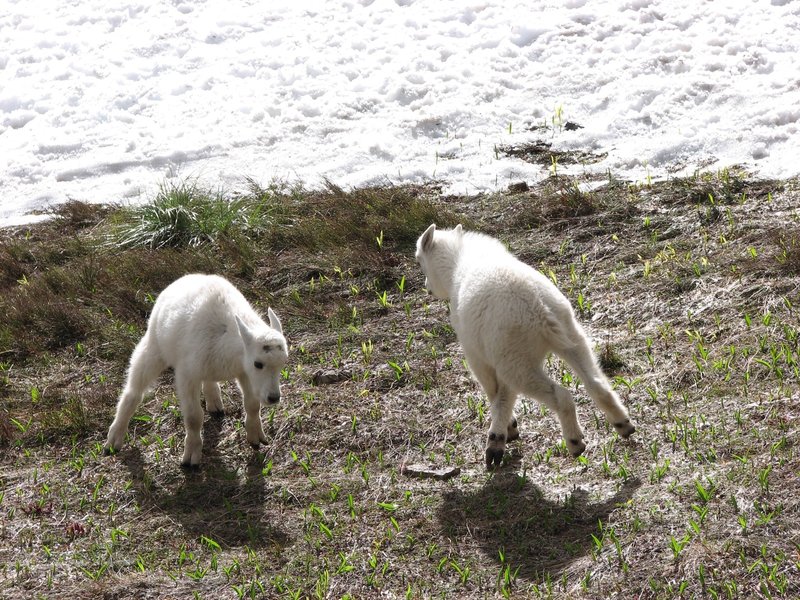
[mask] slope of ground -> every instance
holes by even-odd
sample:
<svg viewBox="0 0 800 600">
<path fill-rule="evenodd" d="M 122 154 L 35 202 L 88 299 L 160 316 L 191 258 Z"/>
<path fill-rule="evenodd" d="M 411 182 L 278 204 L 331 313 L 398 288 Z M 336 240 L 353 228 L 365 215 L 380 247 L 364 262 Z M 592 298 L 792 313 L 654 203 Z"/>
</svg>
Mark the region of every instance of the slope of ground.
<svg viewBox="0 0 800 600">
<path fill-rule="evenodd" d="M 479 197 L 444 197 L 431 187 L 309 192 L 277 186 L 234 198 L 204 196 L 191 186 L 170 189 L 143 211 L 68 203 L 48 222 L 0 233 L 0 593 L 4 598 L 567 598 L 796 597 L 800 594 L 798 318 L 800 303 L 800 233 L 798 181 L 760 181 L 727 171 L 648 185 L 551 178 L 535 188 Z M 574 305 L 639 430 L 629 442 L 619 439 L 556 357 L 547 364 L 553 375 L 575 392 L 589 447 L 584 457 L 568 457 L 555 418 L 530 399 L 519 403 L 522 439 L 511 444 L 503 467 L 487 473 L 482 460 L 489 407 L 466 369 L 444 304 L 427 295 L 413 257 L 414 240 L 432 220 L 444 227 L 458 222 L 500 237 L 522 259 L 552 277 Z M 225 418 L 205 417 L 203 469 L 194 472 L 179 468 L 184 432 L 168 372 L 131 421 L 128 443 L 115 457 L 101 451 L 130 352 L 142 333 L 155 295 L 177 276 L 193 270 L 225 274 L 264 312 L 269 305 L 281 316 L 292 350 L 281 405 L 262 413 L 270 443 L 255 453 L 244 440 L 241 402 L 234 384 L 224 386 Z M 412 477 L 409 465 L 449 470 L 447 479 Z"/>
</svg>

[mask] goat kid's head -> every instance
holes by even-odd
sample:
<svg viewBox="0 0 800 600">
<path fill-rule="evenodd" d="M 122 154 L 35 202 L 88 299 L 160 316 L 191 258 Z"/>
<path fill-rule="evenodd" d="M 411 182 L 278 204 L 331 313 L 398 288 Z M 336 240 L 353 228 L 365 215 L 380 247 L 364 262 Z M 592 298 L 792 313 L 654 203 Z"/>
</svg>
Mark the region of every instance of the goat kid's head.
<svg viewBox="0 0 800 600">
<path fill-rule="evenodd" d="M 463 230 L 460 224 L 450 230 L 437 230 L 433 223 L 418 239 L 415 257 L 426 278 L 425 286 L 435 297 L 445 300 L 449 299 L 456 259 L 463 237 Z"/>
<path fill-rule="evenodd" d="M 253 392 L 264 405 L 278 403 L 281 397 L 280 383 L 282 370 L 287 363 L 288 359 L 287 343 L 282 333 L 282 326 L 278 316 L 268 308 L 269 327 L 265 326 L 248 327 L 237 315 L 236 320 L 240 335 L 244 344 L 244 368 Z"/>
</svg>

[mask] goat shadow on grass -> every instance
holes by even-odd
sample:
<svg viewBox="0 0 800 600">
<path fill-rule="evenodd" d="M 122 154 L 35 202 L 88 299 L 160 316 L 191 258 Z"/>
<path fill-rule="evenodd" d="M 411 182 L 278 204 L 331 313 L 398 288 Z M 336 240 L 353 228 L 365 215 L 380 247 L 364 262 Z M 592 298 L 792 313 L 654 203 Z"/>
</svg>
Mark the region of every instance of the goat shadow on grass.
<svg viewBox="0 0 800 600">
<path fill-rule="evenodd" d="M 476 493 L 449 492 L 445 495 L 438 517 L 444 534 L 454 540 L 468 538 L 476 541 L 487 558 L 498 563 L 498 569 L 508 564 L 512 572 L 518 568 L 518 576 L 533 582 L 547 579 L 557 580 L 572 562 L 588 554 L 593 546 L 592 534 L 598 535 L 598 520 L 605 521 L 618 505 L 627 502 L 641 485 L 640 480 L 630 480 L 614 495 L 598 503 L 590 502 L 587 491 L 577 488 L 563 500 L 548 500 L 538 487 L 519 475 L 505 472 L 497 474 Z M 499 556 L 502 549 L 504 564 Z"/>
<path fill-rule="evenodd" d="M 253 548 L 273 547 L 278 550 L 290 544 L 290 538 L 283 530 L 269 522 L 265 510 L 273 496 L 262 473 L 261 461 L 255 456 L 249 459 L 242 473 L 241 454 L 233 458 L 231 465 L 217 449 L 224 422 L 223 418 L 213 416 L 206 419 L 203 428 L 203 463 L 199 469 L 184 469 L 175 462 L 156 475 L 147 470 L 144 458 L 138 447 L 121 452 L 118 458 L 129 470 L 143 513 L 153 509 L 165 513 L 182 524 L 187 536 L 198 539 L 202 536 L 209 538 L 224 548 L 246 546 Z"/>
</svg>

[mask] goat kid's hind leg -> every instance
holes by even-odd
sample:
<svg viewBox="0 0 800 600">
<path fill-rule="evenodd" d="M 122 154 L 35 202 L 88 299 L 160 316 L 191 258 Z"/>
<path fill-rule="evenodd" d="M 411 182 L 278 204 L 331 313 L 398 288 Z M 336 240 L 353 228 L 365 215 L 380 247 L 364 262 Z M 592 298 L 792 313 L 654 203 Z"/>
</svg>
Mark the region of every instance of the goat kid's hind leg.
<svg viewBox="0 0 800 600">
<path fill-rule="evenodd" d="M 490 400 L 491 423 L 488 435 L 485 456 L 487 469 L 501 465 L 504 455 L 506 443 L 511 440 L 510 433 L 516 433 L 515 439 L 519 437 L 518 429 L 512 427 L 512 423 L 517 423 L 514 414 L 514 408 L 516 396 L 508 387 L 502 384 L 498 384 L 497 392 Z"/>
<path fill-rule="evenodd" d="M 200 399 L 201 384 L 186 377 L 176 371 L 175 378 L 175 384 L 186 431 L 184 450 L 181 466 L 186 467 L 199 467 L 201 461 L 203 442 L 201 432 L 204 415 Z"/>
<path fill-rule="evenodd" d="M 124 442 L 130 420 L 140 404 L 145 393 L 151 384 L 166 367 L 159 355 L 150 349 L 147 335 L 137 345 L 132 354 L 126 378 L 125 386 L 121 394 L 117 405 L 115 417 L 109 428 L 104 453 L 110 454 L 119 450 Z"/>
<path fill-rule="evenodd" d="M 605 414 L 607 418 L 621 437 L 627 439 L 636 431 L 636 427 L 631 421 L 628 412 L 620 401 L 618 396 L 606 381 L 593 388 L 585 384 L 588 393 L 595 403 Z"/>
<path fill-rule="evenodd" d="M 214 416 L 219 417 L 224 416 L 224 407 L 222 403 L 220 387 L 216 381 L 203 381 L 203 393 L 205 400 L 206 410 Z"/>
<path fill-rule="evenodd" d="M 564 359 L 576 373 L 583 383 L 588 394 L 596 405 L 603 413 L 621 437 L 627 438 L 635 432 L 635 426 L 631 421 L 628 412 L 597 363 L 588 344 L 585 340 L 572 350 L 560 353 Z"/>
<path fill-rule="evenodd" d="M 535 399 L 546 406 L 555 413 L 559 420 L 566 445 L 572 456 L 576 457 L 582 454 L 585 449 L 584 435 L 578 422 L 575 404 L 569 391 L 556 383 L 540 368 L 530 374 L 522 393 Z"/>
<path fill-rule="evenodd" d="M 509 408 L 506 408 L 507 403 L 502 401 L 501 386 L 498 381 L 495 369 L 474 356 L 465 349 L 466 358 L 471 371 L 480 384 L 487 396 L 489 403 L 491 419 L 485 452 L 487 470 L 502 463 L 507 437 L 511 431 L 510 423 L 513 416 L 513 400 Z"/>
</svg>

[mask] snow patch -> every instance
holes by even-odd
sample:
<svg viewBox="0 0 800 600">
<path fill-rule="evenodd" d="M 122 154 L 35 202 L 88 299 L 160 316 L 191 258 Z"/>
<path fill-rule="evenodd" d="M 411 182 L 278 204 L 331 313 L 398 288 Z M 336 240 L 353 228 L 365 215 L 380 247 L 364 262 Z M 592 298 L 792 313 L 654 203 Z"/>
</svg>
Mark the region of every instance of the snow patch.
<svg viewBox="0 0 800 600">
<path fill-rule="evenodd" d="M 687 0 L 528 0 L 353 0 L 343 3 L 284 0 L 213 3 L 92 0 L 54 3 L 44 12 L 37 3 L 11 0 L 0 13 L 0 153 L 1 225 L 35 208 L 73 198 L 87 201 L 142 200 L 168 176 L 192 174 L 214 187 L 238 184 L 242 177 L 303 179 L 309 186 L 329 179 L 342 186 L 426 181 L 435 178 L 452 194 L 491 191 L 519 181 L 533 182 L 548 175 L 548 168 L 497 155 L 494 148 L 545 139 L 557 147 L 608 155 L 583 169 L 641 181 L 646 164 L 654 178 L 679 164 L 747 165 L 770 177 L 789 177 L 800 171 L 800 79 L 794 66 L 800 51 L 800 9 L 788 0 L 766 2 L 698 2 Z M 571 132 L 554 125 L 557 109 L 561 119 L 583 126 Z"/>
</svg>

